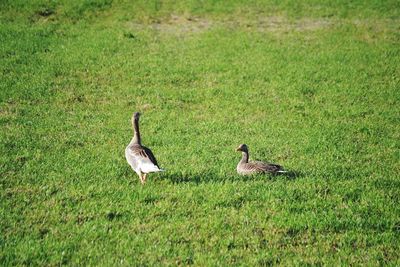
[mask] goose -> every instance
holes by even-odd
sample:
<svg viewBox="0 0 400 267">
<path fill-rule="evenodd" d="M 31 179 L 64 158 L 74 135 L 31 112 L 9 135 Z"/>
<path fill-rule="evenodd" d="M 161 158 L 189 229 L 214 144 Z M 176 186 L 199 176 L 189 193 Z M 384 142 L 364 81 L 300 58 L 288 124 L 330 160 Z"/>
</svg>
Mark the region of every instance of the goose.
<svg viewBox="0 0 400 267">
<path fill-rule="evenodd" d="M 268 174 L 286 173 L 286 171 L 284 171 L 282 166 L 275 164 L 267 163 L 260 161 L 250 161 L 249 163 L 249 155 L 248 148 L 246 144 L 242 144 L 235 150 L 237 151 L 241 151 L 242 153 L 242 158 L 238 164 L 237 166 L 237 170 L 238 174 L 242 175 L 261 174 Z"/>
<path fill-rule="evenodd" d="M 138 175 L 142 184 L 146 183 L 146 177 L 148 173 L 160 172 L 164 170 L 159 168 L 157 161 L 151 150 L 141 144 L 141 138 L 139 130 L 139 118 L 141 114 L 138 112 L 134 112 L 132 119 L 132 123 L 134 132 L 134 136 L 128 145 L 125 150 L 125 156 L 128 163 L 131 167 Z"/>
</svg>

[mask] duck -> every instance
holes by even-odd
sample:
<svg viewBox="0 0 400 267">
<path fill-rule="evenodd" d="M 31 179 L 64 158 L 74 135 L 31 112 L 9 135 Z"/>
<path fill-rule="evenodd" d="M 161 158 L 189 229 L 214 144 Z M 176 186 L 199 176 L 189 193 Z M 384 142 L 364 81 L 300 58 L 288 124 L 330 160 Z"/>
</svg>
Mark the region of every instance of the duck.
<svg viewBox="0 0 400 267">
<path fill-rule="evenodd" d="M 138 175 L 141 183 L 143 185 L 145 184 L 147 176 L 150 173 L 160 172 L 165 171 L 160 168 L 154 155 L 150 149 L 142 145 L 141 141 L 141 137 L 139 129 L 139 119 L 141 115 L 139 112 L 135 112 L 132 117 L 132 124 L 134 133 L 133 137 L 128 145 L 125 150 L 125 156 L 128 163 L 136 174 Z"/>
<path fill-rule="evenodd" d="M 237 147 L 236 151 L 242 152 L 242 158 L 238 164 L 237 167 L 237 173 L 241 175 L 264 174 L 274 174 L 285 173 L 288 172 L 284 170 L 282 166 L 276 164 L 268 163 L 260 161 L 249 161 L 249 152 L 248 148 L 246 144 L 242 144 Z"/>
</svg>

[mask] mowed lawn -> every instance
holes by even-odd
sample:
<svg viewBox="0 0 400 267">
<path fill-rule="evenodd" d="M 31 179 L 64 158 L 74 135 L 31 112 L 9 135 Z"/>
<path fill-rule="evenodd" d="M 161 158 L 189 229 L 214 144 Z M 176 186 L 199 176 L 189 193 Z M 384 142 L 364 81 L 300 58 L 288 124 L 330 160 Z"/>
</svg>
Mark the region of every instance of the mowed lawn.
<svg viewBox="0 0 400 267">
<path fill-rule="evenodd" d="M 165 265 L 227 266 L 288 265 L 400 265 L 400 6 L 398 1 L 231 1 L 125 1 L 121 0 L 47 1 L 3 1 L 0 6 L 0 266 L 27 265 L 49 266 L 68 265 L 142 266 Z M 132 136 L 131 117 L 134 111 L 142 111 L 141 124 L 143 143 L 151 148 L 165 173 L 149 175 L 147 185 L 141 186 L 138 177 L 125 162 L 124 151 Z M 249 146 L 251 158 L 279 163 L 295 175 L 241 177 L 236 174 L 236 167 L 241 155 L 234 150 L 242 142 Z"/>
</svg>

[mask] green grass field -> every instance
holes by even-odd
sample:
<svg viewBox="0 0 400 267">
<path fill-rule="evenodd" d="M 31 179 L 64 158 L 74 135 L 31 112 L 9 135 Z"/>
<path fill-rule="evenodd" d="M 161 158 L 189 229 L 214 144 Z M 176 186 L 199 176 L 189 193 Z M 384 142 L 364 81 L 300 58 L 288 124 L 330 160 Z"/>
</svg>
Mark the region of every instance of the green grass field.
<svg viewBox="0 0 400 267">
<path fill-rule="evenodd" d="M 303 1 L 129 1 L 125 0 L 43 1 L 2 0 L 0 4 L 0 265 L 4 266 L 27 265 L 49 266 L 68 265 L 144 266 L 165 265 L 225 266 L 230 265 L 256 266 L 275 265 L 400 265 L 400 5 L 398 1 Z M 149 176 L 147 185 L 141 187 L 138 177 L 125 162 L 124 151 L 132 136 L 130 120 L 134 111 L 142 111 L 141 127 L 143 143 L 151 149 L 166 172 Z M 246 143 L 250 149 L 250 158 L 276 162 L 295 173 L 296 177 L 268 176 L 240 177 L 235 172 L 241 155 L 233 150 L 241 143 Z"/>
</svg>

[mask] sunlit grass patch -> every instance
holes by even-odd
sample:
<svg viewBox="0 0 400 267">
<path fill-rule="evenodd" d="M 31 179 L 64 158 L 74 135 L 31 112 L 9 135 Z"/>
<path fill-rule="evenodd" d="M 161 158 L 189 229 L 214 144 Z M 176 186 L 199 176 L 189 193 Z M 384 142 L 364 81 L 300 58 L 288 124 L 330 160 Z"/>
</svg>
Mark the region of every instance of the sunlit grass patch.
<svg viewBox="0 0 400 267">
<path fill-rule="evenodd" d="M 277 3 L 256 1 L 251 4 L 240 2 L 103 1 L 32 2 L 6 1 L 0 4 L 0 187 L 0 232 L 0 262 L 4 265 L 206 265 L 352 265 L 398 265 L 399 227 L 399 78 L 399 45 L 398 9 L 395 2 L 307 3 L 288 1 Z M 132 137 L 131 116 L 134 111 L 142 111 L 141 127 L 143 144 L 151 148 L 165 173 L 149 175 L 148 182 L 144 187 L 125 161 L 124 150 Z M 250 146 L 250 158 L 278 163 L 290 171 L 290 175 L 245 177 L 235 174 L 240 155 L 233 150 L 242 142 Z"/>
</svg>

